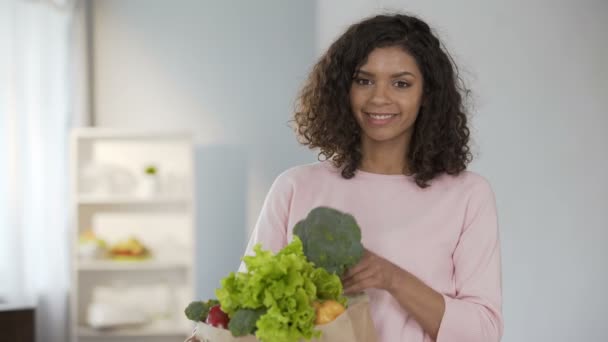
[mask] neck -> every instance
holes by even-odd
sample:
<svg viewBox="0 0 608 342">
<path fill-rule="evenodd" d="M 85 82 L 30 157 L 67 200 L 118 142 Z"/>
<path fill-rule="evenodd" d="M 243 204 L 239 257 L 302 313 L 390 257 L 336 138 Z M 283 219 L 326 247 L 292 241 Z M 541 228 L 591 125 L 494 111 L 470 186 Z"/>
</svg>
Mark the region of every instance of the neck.
<svg viewBox="0 0 608 342">
<path fill-rule="evenodd" d="M 408 169 L 406 154 L 409 144 L 402 141 L 391 141 L 379 142 L 368 139 L 362 139 L 362 159 L 360 167 L 361 170 L 366 172 L 382 174 L 401 174 L 409 172 Z"/>
</svg>

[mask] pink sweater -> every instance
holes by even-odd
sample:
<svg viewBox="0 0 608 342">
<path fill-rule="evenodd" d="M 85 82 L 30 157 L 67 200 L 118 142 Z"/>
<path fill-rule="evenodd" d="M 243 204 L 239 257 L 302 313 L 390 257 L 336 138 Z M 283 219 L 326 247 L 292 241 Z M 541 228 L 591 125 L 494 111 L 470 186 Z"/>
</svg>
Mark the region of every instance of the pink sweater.
<svg viewBox="0 0 608 342">
<path fill-rule="evenodd" d="M 291 168 L 277 177 L 267 196 L 245 254 L 251 254 L 253 245 L 259 242 L 266 248 L 276 252 L 291 240 L 293 226 L 313 208 L 319 206 L 329 206 L 353 215 L 361 227 L 363 246 L 408 271 L 445 297 L 446 308 L 436 342 L 492 342 L 500 340 L 503 330 L 501 284 L 501 256 L 494 194 L 488 182 L 480 176 L 467 171 L 456 177 L 445 175 L 436 178 L 427 189 L 420 189 L 409 176 L 397 175 L 383 175 L 358 171 L 352 180 L 343 179 L 337 169 L 327 161 Z M 371 301 L 371 312 L 380 342 L 426 342 L 432 340 L 387 291 L 372 289 L 367 291 Z"/>
</svg>

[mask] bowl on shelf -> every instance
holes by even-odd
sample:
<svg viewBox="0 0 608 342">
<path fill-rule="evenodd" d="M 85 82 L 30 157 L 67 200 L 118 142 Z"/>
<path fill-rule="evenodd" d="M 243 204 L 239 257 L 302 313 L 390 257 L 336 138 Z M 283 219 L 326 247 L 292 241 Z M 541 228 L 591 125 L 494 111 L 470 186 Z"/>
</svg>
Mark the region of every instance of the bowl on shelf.
<svg viewBox="0 0 608 342">
<path fill-rule="evenodd" d="M 135 237 L 132 237 L 124 241 L 119 242 L 114 245 L 108 250 L 107 257 L 112 260 L 121 261 L 140 261 L 147 260 L 151 258 L 151 254 L 150 250 Z"/>
</svg>

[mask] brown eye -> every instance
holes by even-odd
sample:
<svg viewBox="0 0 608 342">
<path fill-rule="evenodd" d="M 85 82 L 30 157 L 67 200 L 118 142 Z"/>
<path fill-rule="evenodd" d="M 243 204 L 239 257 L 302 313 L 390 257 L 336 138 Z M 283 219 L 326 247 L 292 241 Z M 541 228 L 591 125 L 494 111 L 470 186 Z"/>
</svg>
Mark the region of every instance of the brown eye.
<svg viewBox="0 0 608 342">
<path fill-rule="evenodd" d="M 362 78 L 355 78 L 355 83 L 359 85 L 370 85 L 372 84 L 371 80 Z"/>
<path fill-rule="evenodd" d="M 397 87 L 400 88 L 405 88 L 409 87 L 409 83 L 408 83 L 404 81 L 397 81 L 393 84 Z"/>
</svg>

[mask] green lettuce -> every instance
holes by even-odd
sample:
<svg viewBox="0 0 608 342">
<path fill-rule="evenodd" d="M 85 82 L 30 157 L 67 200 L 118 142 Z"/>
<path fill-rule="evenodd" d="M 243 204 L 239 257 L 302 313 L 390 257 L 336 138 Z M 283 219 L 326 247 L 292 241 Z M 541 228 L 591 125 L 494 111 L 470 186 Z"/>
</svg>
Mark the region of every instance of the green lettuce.
<svg viewBox="0 0 608 342">
<path fill-rule="evenodd" d="M 345 303 L 345 299 L 342 295 L 343 290 L 341 281 L 337 275 L 328 272 L 322 268 L 316 268 L 313 263 L 309 262 L 304 254 L 302 241 L 295 235 L 293 241 L 276 254 L 263 250 L 259 244 L 254 247 L 255 255 L 243 257 L 243 261 L 247 267 L 247 272 L 241 273 L 232 273 L 221 281 L 221 288 L 216 290 L 216 295 L 221 304 L 222 310 L 232 318 L 239 309 L 265 309 L 266 311 L 256 322 L 256 337 L 263 342 L 291 342 L 320 337 L 320 332 L 314 329 L 315 310 L 312 301 L 332 299 Z"/>
</svg>

